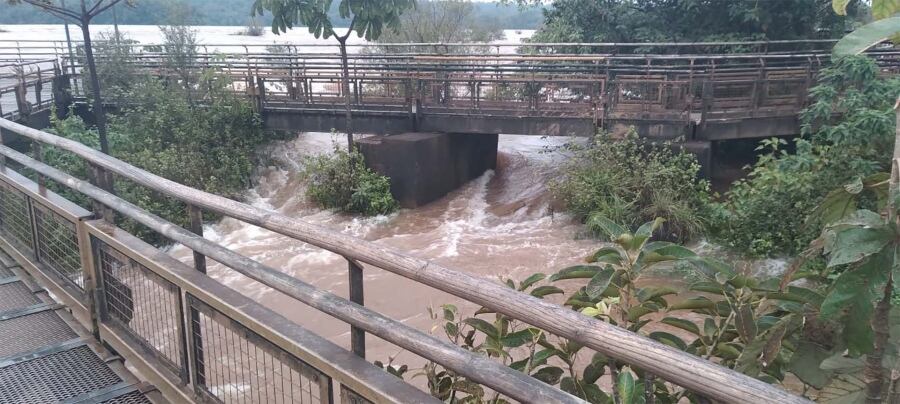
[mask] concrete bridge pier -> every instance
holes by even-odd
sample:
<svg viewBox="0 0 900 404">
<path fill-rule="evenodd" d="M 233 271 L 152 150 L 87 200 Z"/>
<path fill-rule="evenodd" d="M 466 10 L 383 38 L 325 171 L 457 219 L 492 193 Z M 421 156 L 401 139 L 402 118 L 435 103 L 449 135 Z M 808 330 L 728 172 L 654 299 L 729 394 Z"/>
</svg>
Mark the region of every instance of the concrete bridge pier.
<svg viewBox="0 0 900 404">
<path fill-rule="evenodd" d="M 498 138 L 498 134 L 476 134 L 412 132 L 389 136 L 372 136 L 357 141 L 357 146 L 364 157 L 368 166 L 375 171 L 391 178 L 391 191 L 402 207 L 411 208 L 421 206 L 438 199 L 469 181 L 478 177 L 488 170 L 496 169 Z"/>
</svg>

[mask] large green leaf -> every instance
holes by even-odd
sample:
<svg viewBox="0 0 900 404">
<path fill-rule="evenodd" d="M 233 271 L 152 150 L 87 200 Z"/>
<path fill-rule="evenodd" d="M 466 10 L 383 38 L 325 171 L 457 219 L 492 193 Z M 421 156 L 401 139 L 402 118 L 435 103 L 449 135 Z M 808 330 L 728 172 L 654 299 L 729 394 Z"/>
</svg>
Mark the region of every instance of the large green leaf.
<svg viewBox="0 0 900 404">
<path fill-rule="evenodd" d="M 532 290 L 530 294 L 533 296 L 541 298 L 548 295 L 553 294 L 564 294 L 563 290 L 557 287 L 550 285 L 545 285 L 536 288 Z"/>
<path fill-rule="evenodd" d="M 622 371 L 619 375 L 615 387 L 618 394 L 619 402 L 623 404 L 633 404 L 636 400 L 635 382 L 632 374 L 628 371 Z"/>
<path fill-rule="evenodd" d="M 900 0 L 872 0 L 871 6 L 872 8 L 872 15 L 874 19 L 879 20 L 889 17 L 899 12 L 900 12 Z"/>
<path fill-rule="evenodd" d="M 606 290 L 615 274 L 615 270 L 611 267 L 608 266 L 595 274 L 588 283 L 585 290 L 588 296 L 593 299 L 599 297 Z"/>
<path fill-rule="evenodd" d="M 818 403 L 839 404 L 862 404 L 865 400 L 865 383 L 862 377 L 862 372 L 865 365 L 864 358 L 851 358 L 845 357 L 841 353 L 824 360 L 819 367 L 824 371 L 836 374 L 819 393 L 816 400 Z"/>
<path fill-rule="evenodd" d="M 882 294 L 882 290 L 887 281 L 889 272 L 893 262 L 893 250 L 886 250 L 869 258 L 857 269 L 848 271 L 842 274 L 835 280 L 833 288 L 823 302 L 820 311 L 822 317 L 828 319 L 840 312 L 845 313 L 842 317 L 844 329 L 843 336 L 851 355 L 857 355 L 871 351 L 873 342 L 873 332 L 870 324 L 875 302 Z"/>
<path fill-rule="evenodd" d="M 555 281 L 569 279 L 580 279 L 591 278 L 602 269 L 600 266 L 588 265 L 578 265 L 576 266 L 568 267 L 550 276 L 549 281 Z"/>
<path fill-rule="evenodd" d="M 603 216 L 597 214 L 590 216 L 586 223 L 588 227 L 599 231 L 611 241 L 617 240 L 621 235 L 628 233 L 628 230 L 622 226 Z"/>
<path fill-rule="evenodd" d="M 522 292 L 534 284 L 546 278 L 546 275 L 542 273 L 535 273 L 530 276 L 521 282 L 518 290 Z"/>
<path fill-rule="evenodd" d="M 753 309 L 749 303 L 743 303 L 734 310 L 735 318 L 735 327 L 744 343 L 748 343 L 756 337 L 758 331 L 753 310 Z"/>
<path fill-rule="evenodd" d="M 479 331 L 485 334 L 490 337 L 497 338 L 499 335 L 499 333 L 495 327 L 491 324 L 484 320 L 476 318 L 466 318 L 464 322 Z"/>
<path fill-rule="evenodd" d="M 836 14 L 843 16 L 847 14 L 847 7 L 851 0 L 832 0 L 832 7 Z"/>
<path fill-rule="evenodd" d="M 857 262 L 869 256 L 877 253 L 883 250 L 886 245 L 891 241 L 894 235 L 892 231 L 886 227 L 850 227 L 836 230 L 833 240 L 827 248 L 830 253 L 830 258 L 828 263 L 828 267 L 848 264 Z"/>
<path fill-rule="evenodd" d="M 690 332 L 700 337 L 700 331 L 698 326 L 694 322 L 687 320 L 679 318 L 673 317 L 665 317 L 661 322 L 668 325 Z"/>
<path fill-rule="evenodd" d="M 518 347 L 530 342 L 534 341 L 535 337 L 540 334 L 540 330 L 531 328 L 508 334 L 500 339 L 501 344 L 505 347 L 512 348 Z"/>
<path fill-rule="evenodd" d="M 863 26 L 845 36 L 837 43 L 833 49 L 833 54 L 838 57 L 843 56 L 857 55 L 865 51 L 871 47 L 891 38 L 900 32 L 900 17 L 889 17 Z"/>
<path fill-rule="evenodd" d="M 789 370 L 804 382 L 818 389 L 823 388 L 828 382 L 832 376 L 831 372 L 820 368 L 822 362 L 831 355 L 827 350 L 812 342 L 806 341 L 801 341 L 792 356 Z"/>
<path fill-rule="evenodd" d="M 546 383 L 552 385 L 559 383 L 560 379 L 564 372 L 564 370 L 558 367 L 550 366 L 546 366 L 533 373 L 531 376 Z"/>
<path fill-rule="evenodd" d="M 715 303 L 709 299 L 700 295 L 699 297 L 689 298 L 671 305 L 668 310 L 670 311 L 681 310 L 711 309 L 715 308 Z"/>
</svg>

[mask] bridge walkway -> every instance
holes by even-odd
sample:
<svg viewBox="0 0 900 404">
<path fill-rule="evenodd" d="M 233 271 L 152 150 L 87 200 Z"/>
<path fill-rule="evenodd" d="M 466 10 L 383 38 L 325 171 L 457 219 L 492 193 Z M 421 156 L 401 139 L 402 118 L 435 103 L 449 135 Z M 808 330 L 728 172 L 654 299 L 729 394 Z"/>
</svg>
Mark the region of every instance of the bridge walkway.
<svg viewBox="0 0 900 404">
<path fill-rule="evenodd" d="M 136 404 L 165 402 L 152 385 L 141 382 L 125 368 L 121 359 L 102 346 L 72 317 L 66 306 L 60 304 L 6 253 L 0 250 L 0 338 L 0 403 L 120 403 Z"/>
</svg>

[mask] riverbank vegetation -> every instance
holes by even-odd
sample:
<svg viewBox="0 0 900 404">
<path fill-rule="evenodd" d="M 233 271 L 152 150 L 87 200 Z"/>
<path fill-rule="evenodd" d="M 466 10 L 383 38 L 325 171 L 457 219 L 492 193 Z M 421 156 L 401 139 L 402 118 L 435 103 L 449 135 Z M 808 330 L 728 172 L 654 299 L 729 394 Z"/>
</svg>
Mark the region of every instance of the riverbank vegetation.
<svg viewBox="0 0 900 404">
<path fill-rule="evenodd" d="M 759 144 L 760 157 L 749 174 L 717 202 L 712 202 L 686 157 L 647 158 L 648 150 L 636 140 L 599 138 L 603 143 L 579 150 L 554 189 L 571 213 L 587 222 L 603 242 L 583 263 L 551 273 L 537 273 L 522 279 L 502 279 L 510 288 L 565 305 L 582 313 L 820 402 L 835 403 L 900 403 L 900 376 L 897 358 L 900 341 L 900 296 L 893 284 L 900 275 L 898 224 L 900 185 L 896 103 L 900 94 L 900 80 L 882 73 L 872 58 L 843 56 L 821 71 L 801 117 L 802 133 L 796 140 L 766 139 Z M 636 369 L 525 324 L 485 308 L 466 314 L 451 304 L 430 312 L 440 331 L 455 345 L 490 357 L 592 403 L 705 402 L 702 397 L 656 378 L 649 369 Z M 782 274 L 762 275 L 699 255 L 684 246 L 660 240 L 673 239 L 662 218 L 639 225 L 644 206 L 654 202 L 647 189 L 705 208 L 694 216 L 704 218 L 705 226 L 691 235 L 714 237 L 743 255 L 789 257 L 790 265 Z M 503 402 L 504 398 L 432 362 L 412 373 L 407 368 L 378 363 L 396 375 L 424 377 L 432 394 L 446 402 Z M 687 290 L 646 282 L 643 276 L 653 269 L 690 274 Z M 871 5 L 885 18 L 900 10 L 896 2 L 876 1 L 871 3 L 835 1 L 835 9 Z M 582 6 L 571 11 L 585 18 L 601 16 L 607 9 L 585 14 Z M 631 163 L 632 158 L 656 169 L 643 173 Z M 668 24 L 649 24 L 644 19 L 639 25 L 670 29 Z M 747 5 L 730 3 L 724 9 L 738 9 Z M 635 8 L 615 16 L 648 11 Z M 563 42 L 578 42 L 581 38 L 567 37 Z M 580 3 L 560 1 L 555 6 Z"/>
<path fill-rule="evenodd" d="M 707 228 L 709 216 L 712 208 L 708 181 L 699 178 L 700 165 L 694 156 L 669 143 L 649 143 L 640 139 L 634 131 L 630 131 L 621 139 L 612 139 L 609 135 L 599 134 L 588 147 L 574 147 L 574 157 L 561 169 L 561 179 L 553 183 L 551 187 L 555 195 L 576 218 L 586 223 L 590 230 L 596 234 L 600 234 L 595 218 L 602 217 L 632 227 L 659 217 L 666 221 L 662 232 L 667 239 L 685 241 L 702 236 Z"/>
<path fill-rule="evenodd" d="M 235 199 L 241 199 L 245 190 L 250 187 L 250 177 L 263 158 L 256 150 L 273 137 L 263 131 L 261 120 L 249 100 L 231 91 L 229 79 L 213 70 L 200 71 L 188 68 L 190 57 L 178 53 L 187 51 L 194 35 L 188 27 L 172 27 L 165 46 L 173 55 L 164 62 L 169 70 L 178 72 L 177 78 L 163 79 L 144 74 L 133 67 L 133 57 L 121 50 L 97 66 L 105 82 L 104 92 L 129 100 L 116 114 L 111 114 L 109 121 L 110 154 L 130 164 L 191 187 Z M 169 199 L 161 199 L 148 189 L 126 181 L 114 181 L 115 192 L 127 200 L 176 224 L 187 226 L 189 220 L 184 203 Z M 100 147 L 96 130 L 71 111 L 65 119 L 54 119 L 49 131 L 95 148 Z M 44 161 L 80 178 L 87 178 L 87 168 L 82 160 L 48 146 L 44 151 Z M 130 221 L 118 223 L 128 231 L 154 243 L 163 242 L 158 234 Z M 87 201 L 79 194 L 58 187 L 57 191 L 88 206 Z"/>
<path fill-rule="evenodd" d="M 787 141 L 776 139 L 763 141 L 760 146 L 765 152 L 755 165 L 747 178 L 736 183 L 727 196 L 717 237 L 729 246 L 743 253 L 759 256 L 794 255 L 806 249 L 822 225 L 834 217 L 815 217 L 816 208 L 831 191 L 847 184 L 861 185 L 874 173 L 889 171 L 895 124 L 893 108 L 900 90 L 900 77 L 879 77 L 879 69 L 873 60 L 865 57 L 849 57 L 837 61 L 820 73 L 819 84 L 810 91 L 811 104 L 801 115 L 803 134 L 794 141 L 794 152 L 787 151 Z M 860 206 L 872 206 L 872 195 L 864 195 Z"/>
<path fill-rule="evenodd" d="M 390 191 L 390 179 L 366 167 L 363 155 L 356 149 L 351 153 L 335 145 L 333 153 L 309 157 L 305 160 L 302 174 L 307 182 L 306 194 L 309 199 L 323 208 L 343 212 L 371 216 L 391 213 L 400 207 Z"/>
</svg>

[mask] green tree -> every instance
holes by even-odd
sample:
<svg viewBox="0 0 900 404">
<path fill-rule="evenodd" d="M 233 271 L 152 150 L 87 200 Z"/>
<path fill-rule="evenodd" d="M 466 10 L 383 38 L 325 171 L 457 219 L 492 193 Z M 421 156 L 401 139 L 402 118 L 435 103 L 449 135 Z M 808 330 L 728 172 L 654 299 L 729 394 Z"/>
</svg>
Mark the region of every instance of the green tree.
<svg viewBox="0 0 900 404">
<path fill-rule="evenodd" d="M 49 14 L 74 24 L 81 28 L 84 44 L 84 49 L 90 80 L 90 86 L 92 93 L 92 107 L 98 131 L 100 150 L 104 153 L 109 153 L 109 145 L 107 137 L 107 120 L 102 99 L 100 82 L 93 51 L 89 25 L 94 18 L 118 4 L 124 1 L 131 5 L 133 0 L 80 0 L 79 7 L 74 9 L 65 7 L 62 0 L 58 3 L 53 0 L 6 0 L 10 4 L 27 3 Z"/>
<path fill-rule="evenodd" d="M 545 12 L 544 24 L 532 38 L 533 42 L 679 42 L 735 40 L 767 40 L 833 38 L 842 34 L 853 22 L 852 18 L 837 16 L 829 10 L 828 0 L 782 0 L 769 2 L 721 0 L 556 0 Z M 857 15 L 862 6 L 854 4 L 847 10 L 851 17 Z M 516 0 L 521 4 L 542 4 L 536 0 Z"/>
<path fill-rule="evenodd" d="M 501 39 L 503 35 L 502 28 L 478 14 L 479 11 L 470 0 L 441 0 L 439 1 L 426 1 L 418 4 L 415 9 L 405 13 L 400 18 L 399 29 L 386 32 L 379 38 L 378 42 L 389 43 L 459 43 L 488 42 Z M 442 53 L 463 53 L 473 49 L 469 47 L 445 47 L 405 47 L 399 51 L 408 52 L 432 52 L 436 50 Z M 389 52 L 397 48 L 380 47 L 380 51 Z"/>
<path fill-rule="evenodd" d="M 342 86 L 345 102 L 346 130 L 349 151 L 353 149 L 351 99 L 349 81 L 349 70 L 346 41 L 355 30 L 357 35 L 371 41 L 377 40 L 387 28 L 396 29 L 399 25 L 401 15 L 407 10 L 415 7 L 415 0 L 341 0 L 338 7 L 340 17 L 350 19 L 349 27 L 343 35 L 338 35 L 334 29 L 334 24 L 329 13 L 333 0 L 256 0 L 251 11 L 255 15 L 262 15 L 266 9 L 273 14 L 272 29 L 273 33 L 278 34 L 284 32 L 298 24 L 305 25 L 316 38 L 335 38 L 339 44 L 342 68 Z"/>
</svg>

